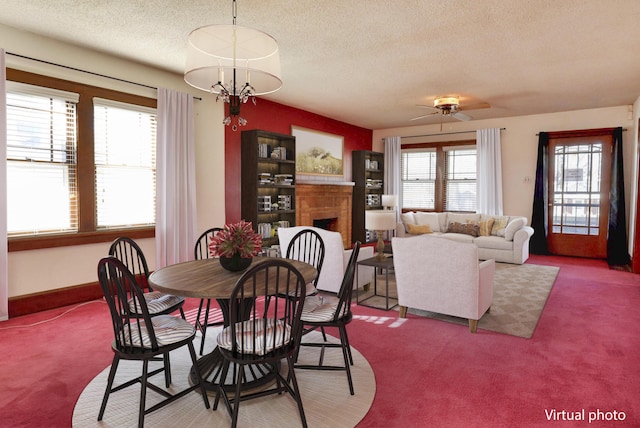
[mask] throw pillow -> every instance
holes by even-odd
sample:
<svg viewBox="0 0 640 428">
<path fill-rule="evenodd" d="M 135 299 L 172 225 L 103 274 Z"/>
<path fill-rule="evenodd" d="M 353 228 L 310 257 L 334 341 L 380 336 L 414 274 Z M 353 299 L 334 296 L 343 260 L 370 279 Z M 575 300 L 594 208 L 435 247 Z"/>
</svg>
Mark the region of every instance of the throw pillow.
<svg viewBox="0 0 640 428">
<path fill-rule="evenodd" d="M 479 236 L 479 226 L 477 222 L 466 222 L 468 223 L 451 222 L 448 226 L 447 233 L 457 233 L 470 235 L 474 237 Z"/>
<path fill-rule="evenodd" d="M 504 236 L 507 241 L 512 241 L 516 232 L 522 228 L 526 224 L 526 220 L 521 217 L 516 217 L 511 220 L 506 226 Z"/>
<path fill-rule="evenodd" d="M 434 233 L 429 225 L 418 225 L 410 224 L 411 223 L 407 224 L 408 229 L 408 233 L 412 235 L 418 235 L 423 234 Z"/>
<path fill-rule="evenodd" d="M 401 214 L 401 220 L 403 224 L 405 227 L 405 231 L 408 232 L 408 224 L 416 224 L 414 213 L 415 212 L 407 212 Z"/>
<path fill-rule="evenodd" d="M 504 237 L 505 235 L 505 228 L 509 219 L 509 217 L 497 217 L 494 219 L 494 223 L 492 227 L 491 234 L 491 235 Z"/>
<path fill-rule="evenodd" d="M 421 225 L 429 225 L 432 231 L 437 232 L 441 232 L 439 220 L 438 213 L 430 212 L 416 212 L 415 216 L 416 224 Z"/>
<path fill-rule="evenodd" d="M 481 221 L 479 223 L 479 236 L 490 236 L 494 222 L 494 219 L 487 219 L 489 220 Z"/>
</svg>

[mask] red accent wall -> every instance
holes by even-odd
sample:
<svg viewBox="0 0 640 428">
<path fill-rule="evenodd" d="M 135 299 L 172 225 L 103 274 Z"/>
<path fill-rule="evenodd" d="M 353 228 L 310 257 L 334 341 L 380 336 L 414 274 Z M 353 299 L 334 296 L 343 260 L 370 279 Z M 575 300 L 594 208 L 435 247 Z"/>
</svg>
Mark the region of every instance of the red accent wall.
<svg viewBox="0 0 640 428">
<path fill-rule="evenodd" d="M 246 126 L 240 127 L 234 132 L 230 126 L 225 127 L 225 187 L 226 223 L 240 221 L 241 163 L 240 149 L 241 145 L 241 130 L 260 129 L 277 133 L 290 135 L 292 125 L 343 136 L 344 140 L 344 159 L 345 165 L 351 165 L 351 151 L 356 150 L 372 150 L 372 143 L 373 131 L 352 125 L 302 110 L 262 99 L 257 99 L 257 105 L 253 105 L 251 101 L 241 106 L 241 114 L 248 122 Z M 228 104 L 224 110 L 228 113 Z"/>
</svg>

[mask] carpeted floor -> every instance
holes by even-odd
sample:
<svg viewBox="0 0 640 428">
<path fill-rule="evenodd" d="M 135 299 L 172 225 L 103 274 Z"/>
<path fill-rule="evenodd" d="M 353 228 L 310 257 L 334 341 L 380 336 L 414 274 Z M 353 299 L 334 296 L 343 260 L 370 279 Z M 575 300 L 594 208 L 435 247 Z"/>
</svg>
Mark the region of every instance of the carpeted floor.
<svg viewBox="0 0 640 428">
<path fill-rule="evenodd" d="M 530 264 L 517 265 L 497 262 L 494 281 L 494 297 L 490 312 L 486 313 L 479 321 L 477 328 L 520 337 L 528 338 L 532 337 L 541 314 L 559 271 L 559 267 Z M 418 316 L 422 316 L 454 323 L 468 325 L 468 320 L 432 312 L 409 308 L 408 312 Z M 391 272 L 389 276 L 389 295 L 395 299 L 397 295 L 394 276 Z M 383 297 L 375 297 L 366 301 L 381 308 L 386 304 Z M 378 295 L 384 290 L 385 276 L 381 274 L 378 278 Z M 394 309 L 398 310 L 397 305 Z M 366 293 L 363 298 L 367 297 Z"/>
<path fill-rule="evenodd" d="M 354 361 L 352 368 L 355 396 L 350 396 L 345 371 L 296 370 L 307 422 L 310 427 L 318 426 L 353 427 L 367 414 L 377 390 L 373 371 L 366 359 L 356 350 L 352 348 Z M 73 427 L 115 427 L 136 426 L 140 388 L 136 385 L 111 394 L 102 423 L 96 420 L 106 384 L 109 366 L 89 383 L 80 396 L 73 411 Z M 220 404 L 217 411 L 206 409 L 199 394 L 191 393 L 166 407 L 150 414 L 145 417 L 145 425 L 153 427 L 194 427 L 198 426 L 221 427 L 230 425 L 230 417 L 224 405 Z M 263 397 L 241 403 L 238 427 L 299 427 L 301 423 L 295 401 L 287 394 Z M 172 374 L 176 391 L 188 385 L 187 376 L 191 363 L 186 347 L 171 353 Z M 120 378 L 125 380 L 139 376 L 141 372 L 141 362 L 122 361 L 119 365 L 116 384 Z M 320 350 L 302 347 L 298 363 L 316 364 Z M 325 364 L 342 365 L 342 355 L 339 348 L 325 351 Z M 205 349 L 212 347 L 218 332 L 211 329 L 207 334 Z M 159 400 L 160 396 L 150 391 L 147 396 L 147 407 Z M 305 341 L 321 340 L 320 333 L 313 332 L 305 336 Z M 163 376 L 155 376 L 157 386 L 163 384 Z M 194 344 L 199 347 L 199 338 Z M 209 399 L 213 405 L 213 396 Z"/>
</svg>

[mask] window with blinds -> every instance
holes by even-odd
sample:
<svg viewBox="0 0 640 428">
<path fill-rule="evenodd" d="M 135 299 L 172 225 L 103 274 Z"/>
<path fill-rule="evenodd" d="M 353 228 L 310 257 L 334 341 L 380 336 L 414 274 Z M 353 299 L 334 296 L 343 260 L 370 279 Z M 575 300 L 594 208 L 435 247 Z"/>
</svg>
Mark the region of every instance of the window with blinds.
<svg viewBox="0 0 640 428">
<path fill-rule="evenodd" d="M 402 208 L 407 209 L 447 211 L 476 212 L 476 152 L 475 141 L 450 143 L 429 143 L 417 148 L 403 148 L 401 154 Z"/>
<path fill-rule="evenodd" d="M 445 188 L 444 211 L 466 211 L 475 212 L 476 208 L 476 149 L 467 147 L 460 148 L 452 147 L 445 147 Z"/>
<path fill-rule="evenodd" d="M 435 209 L 436 169 L 436 149 L 431 150 L 415 151 L 402 151 L 401 156 L 402 198 L 402 206 L 420 209 L 426 209 L 431 210 Z"/>
<path fill-rule="evenodd" d="M 156 120 L 156 113 L 155 109 L 98 98 L 94 98 L 94 138 L 97 228 L 101 229 L 118 227 L 147 226 L 155 224 Z"/>
<path fill-rule="evenodd" d="M 76 134 L 76 105 L 80 96 L 74 93 L 13 82 L 7 82 L 7 227 L 9 236 L 16 236 L 46 233 L 76 231 L 78 226 L 77 191 Z"/>
</svg>

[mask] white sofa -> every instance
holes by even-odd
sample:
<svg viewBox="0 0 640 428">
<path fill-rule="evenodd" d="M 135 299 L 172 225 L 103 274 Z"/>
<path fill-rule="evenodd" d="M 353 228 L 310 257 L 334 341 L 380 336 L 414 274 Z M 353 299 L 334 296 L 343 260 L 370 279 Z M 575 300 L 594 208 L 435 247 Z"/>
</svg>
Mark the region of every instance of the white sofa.
<svg viewBox="0 0 640 428">
<path fill-rule="evenodd" d="M 478 249 L 479 260 L 486 260 L 493 259 L 498 262 L 522 264 L 529 258 L 529 241 L 535 230 L 527 225 L 527 218 L 519 216 L 496 216 L 481 214 L 444 212 L 440 213 L 428 212 L 410 212 L 401 214 L 402 222 L 397 225 L 396 236 L 400 237 L 425 234 L 465 243 L 473 243 Z"/>
<path fill-rule="evenodd" d="M 463 243 L 445 239 L 428 237 L 423 235 L 413 238 L 392 238 L 393 255 L 398 297 L 400 308 L 400 317 L 404 318 L 408 307 L 468 319 L 471 333 L 476 333 L 478 320 L 488 311 L 492 303 L 493 295 L 495 260 L 478 261 L 478 248 L 470 243 Z"/>
<path fill-rule="evenodd" d="M 343 244 L 342 235 L 338 232 L 329 231 L 324 229 L 308 226 L 296 226 L 287 228 L 278 228 L 278 234 L 280 249 L 283 258 L 286 256 L 286 252 L 290 241 L 300 230 L 309 229 L 316 231 L 323 240 L 325 247 L 325 255 L 320 275 L 317 284 L 319 290 L 335 293 L 339 291 L 352 250 L 343 248 Z M 362 287 L 367 284 L 372 283 L 374 271 L 371 267 L 363 266 L 359 266 L 357 274 L 358 282 L 354 282 L 354 289 Z M 370 258 L 374 255 L 373 247 L 361 247 L 359 253 L 358 260 Z"/>
</svg>

